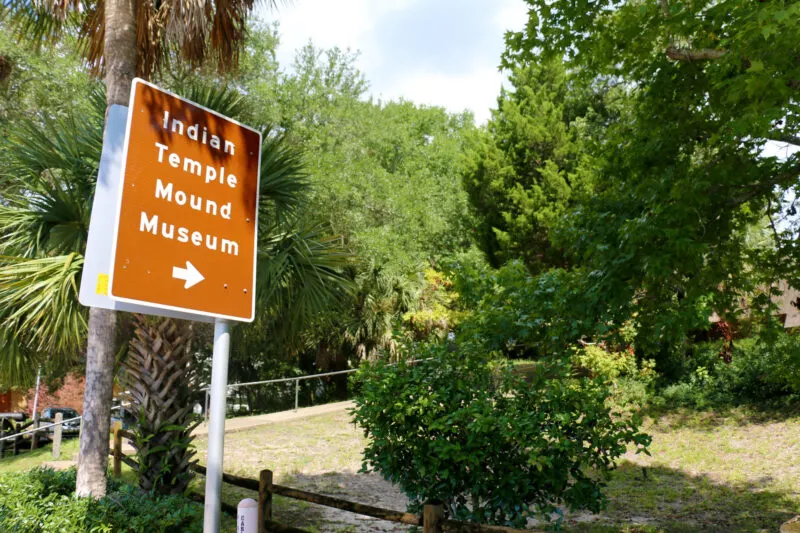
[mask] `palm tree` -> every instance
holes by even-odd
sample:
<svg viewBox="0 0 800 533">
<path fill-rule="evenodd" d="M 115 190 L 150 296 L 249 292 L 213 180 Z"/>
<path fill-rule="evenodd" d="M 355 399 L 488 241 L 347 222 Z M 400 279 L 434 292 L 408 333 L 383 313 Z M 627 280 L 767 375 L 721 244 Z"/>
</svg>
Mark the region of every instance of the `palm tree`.
<svg viewBox="0 0 800 533">
<path fill-rule="evenodd" d="M 107 92 L 107 107 L 115 104 L 126 105 L 129 99 L 132 80 L 136 75 L 146 78 L 175 59 L 197 64 L 212 59 L 222 71 L 235 68 L 246 34 L 246 20 L 255 5 L 255 0 L 232 0 L 222 3 L 211 0 L 188 2 L 177 0 L 154 2 L 150 0 L 2 0 L 3 12 L 0 17 L 7 16 L 23 37 L 38 45 L 54 41 L 65 32 L 79 30 L 84 55 L 97 75 L 104 73 Z M 84 430 L 81 435 L 76 494 L 104 496 L 108 443 L 107 439 L 113 382 L 114 341 L 118 320 L 114 311 L 91 308 L 89 314 L 86 373 L 86 391 L 84 397 Z M 275 0 L 266 0 L 271 7 Z"/>
<path fill-rule="evenodd" d="M 101 90 L 92 95 L 92 111 L 78 119 L 71 115 L 58 119 L 28 120 L 10 137 L 6 151 L 10 160 L 0 177 L 3 198 L 0 204 L 0 303 L 0 370 L 19 379 L 45 358 L 67 365 L 74 363 L 87 335 L 91 339 L 91 310 L 88 314 L 76 301 L 89 221 L 89 212 L 102 146 L 103 122 L 106 100 Z M 339 272 L 349 257 L 341 251 L 336 239 L 329 238 L 322 227 L 299 223 L 309 182 L 303 174 L 300 155 L 288 147 L 282 136 L 270 133 L 264 135 L 260 181 L 260 220 L 258 306 L 270 314 L 284 313 L 285 323 L 317 313 L 339 295 L 346 280 Z M 205 106 L 234 118 L 244 109 L 241 95 L 235 92 L 195 84 L 175 90 Z M 108 370 L 113 379 L 116 350 L 112 331 L 108 336 L 112 346 Z M 87 356 L 87 389 L 85 395 L 89 396 L 91 346 Z M 102 443 L 107 447 L 108 415 L 105 411 Z M 104 476 L 108 453 L 106 449 L 101 468 Z"/>
<path fill-rule="evenodd" d="M 124 362 L 127 397 L 133 404 L 138 414 L 138 422 L 133 443 L 137 456 L 137 469 L 139 485 L 142 489 L 167 494 L 184 494 L 193 476 L 192 467 L 197 464 L 191 433 L 200 421 L 200 417 L 194 415 L 191 397 L 196 381 L 196 367 L 190 364 L 193 355 L 191 349 L 192 329 L 189 323 L 167 319 L 159 320 L 135 314 L 134 319 L 135 327 L 127 357 Z"/>
</svg>

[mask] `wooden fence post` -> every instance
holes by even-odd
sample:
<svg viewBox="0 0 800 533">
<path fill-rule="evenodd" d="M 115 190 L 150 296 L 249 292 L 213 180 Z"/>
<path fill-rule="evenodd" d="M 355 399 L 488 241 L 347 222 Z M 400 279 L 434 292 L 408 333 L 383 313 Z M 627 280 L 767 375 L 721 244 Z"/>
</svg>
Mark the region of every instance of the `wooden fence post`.
<svg viewBox="0 0 800 533">
<path fill-rule="evenodd" d="M 19 454 L 19 440 L 20 442 L 19 430 L 17 429 L 18 425 L 14 425 L 13 428 L 14 426 L 13 432 L 14 438 L 12 442 L 12 451 L 14 456 L 20 455 Z"/>
<path fill-rule="evenodd" d="M 4 419 L 0 419 L 0 439 L 2 439 L 6 436 L 5 432 L 5 428 L 6 420 Z M 4 455 L 6 446 L 6 440 L 0 440 L 0 459 L 2 459 Z"/>
<path fill-rule="evenodd" d="M 62 437 L 62 426 L 63 414 L 59 412 L 56 415 L 54 421 L 55 425 L 53 429 L 54 429 L 53 443 L 52 450 L 52 456 L 53 460 L 57 460 L 60 456 L 60 452 Z"/>
<path fill-rule="evenodd" d="M 38 444 L 39 432 L 37 431 L 32 432 L 31 450 L 34 450 L 38 448 Z M 32 426 L 34 430 L 38 430 L 39 426 L 39 413 L 35 412 L 33 419 L 33 426 Z"/>
<path fill-rule="evenodd" d="M 271 470 L 261 470 L 259 477 L 258 514 L 258 533 L 266 533 L 266 520 L 272 520 L 272 494 L 273 474 Z"/>
<path fill-rule="evenodd" d="M 121 477 L 122 440 L 122 436 L 119 428 L 115 428 L 113 435 L 113 474 L 116 479 Z"/>
<path fill-rule="evenodd" d="M 444 509 L 442 504 L 437 502 L 432 502 L 424 504 L 423 517 L 423 533 L 442 533 L 442 526 L 444 514 Z"/>
</svg>

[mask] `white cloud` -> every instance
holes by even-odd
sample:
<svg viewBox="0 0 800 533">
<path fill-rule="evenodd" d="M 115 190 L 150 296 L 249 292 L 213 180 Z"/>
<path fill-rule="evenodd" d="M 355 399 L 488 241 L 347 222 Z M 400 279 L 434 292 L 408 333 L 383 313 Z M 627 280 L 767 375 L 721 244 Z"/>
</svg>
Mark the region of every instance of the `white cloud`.
<svg viewBox="0 0 800 533">
<path fill-rule="evenodd" d="M 336 46 L 343 48 L 360 48 L 367 39 L 374 23 L 370 8 L 371 2 L 367 0 L 308 1 L 297 0 L 295 3 L 280 7 L 275 13 L 270 13 L 267 19 L 277 19 L 280 23 L 281 45 L 278 56 L 282 64 L 290 64 L 294 56 L 294 52 L 308 43 L 309 39 L 313 39 L 314 44 L 319 47 L 329 48 Z"/>
<path fill-rule="evenodd" d="M 381 95 L 382 99 L 395 99 L 404 98 L 419 104 L 442 106 L 453 112 L 461 112 L 468 109 L 473 111 L 477 123 L 484 123 L 490 116 L 489 107 L 496 107 L 496 98 L 499 93 L 504 77 L 495 67 L 484 67 L 459 75 L 444 75 L 436 73 L 416 73 L 407 77 Z"/>
<path fill-rule="evenodd" d="M 527 20 L 527 14 L 528 8 L 522 1 L 516 2 L 506 2 L 501 8 L 497 10 L 494 21 L 498 28 L 503 31 L 510 30 L 521 30 Z"/>
<path fill-rule="evenodd" d="M 329 48 L 336 46 L 362 52 L 357 65 L 370 84 L 372 94 L 385 100 L 403 98 L 422 104 L 442 106 L 453 112 L 471 109 L 479 123 L 489 118 L 489 108 L 495 106 L 503 77 L 497 70 L 504 44 L 503 35 L 506 29 L 520 29 L 527 18 L 525 3 L 519 0 L 438 0 L 432 3 L 424 0 L 336 0 L 296 0 L 291 4 L 280 7 L 277 12 L 265 14 L 265 20 L 278 20 L 280 24 L 281 46 L 277 55 L 282 66 L 291 65 L 295 51 L 311 41 L 318 47 Z"/>
</svg>

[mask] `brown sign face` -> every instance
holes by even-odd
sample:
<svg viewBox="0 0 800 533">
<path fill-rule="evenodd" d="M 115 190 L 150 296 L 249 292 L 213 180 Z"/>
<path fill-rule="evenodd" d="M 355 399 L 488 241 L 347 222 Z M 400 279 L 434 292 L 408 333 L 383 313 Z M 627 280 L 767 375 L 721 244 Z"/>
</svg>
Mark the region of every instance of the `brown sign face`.
<svg viewBox="0 0 800 533">
<path fill-rule="evenodd" d="M 110 295 L 116 299 L 222 318 L 251 321 L 254 317 L 256 233 L 261 136 L 259 132 L 164 91 L 137 78 L 133 85 L 126 136 L 118 218 L 113 251 Z"/>
</svg>

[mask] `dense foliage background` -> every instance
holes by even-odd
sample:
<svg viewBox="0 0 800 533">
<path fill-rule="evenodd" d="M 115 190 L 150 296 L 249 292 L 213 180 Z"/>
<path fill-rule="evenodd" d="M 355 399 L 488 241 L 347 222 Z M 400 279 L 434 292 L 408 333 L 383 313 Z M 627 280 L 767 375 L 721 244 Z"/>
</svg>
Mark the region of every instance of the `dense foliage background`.
<svg viewBox="0 0 800 533">
<path fill-rule="evenodd" d="M 229 381 L 240 382 L 351 368 L 369 360 L 357 382 L 362 396 L 355 416 L 373 439 L 365 463 L 401 484 L 416 504 L 435 496 L 449 501 L 452 515 L 520 524 L 528 510 L 513 507 L 511 494 L 547 513 L 560 504 L 597 509 L 602 503 L 602 478 L 627 444 L 646 445 L 632 414 L 646 408 L 750 403 L 787 405 L 800 399 L 800 344 L 783 319 L 800 305 L 781 297 L 799 287 L 797 194 L 800 174 L 800 2 L 681 2 L 670 0 L 578 3 L 565 0 L 526 0 L 529 18 L 523 31 L 508 34 L 501 64 L 509 79 L 487 124 L 476 125 L 471 115 L 407 102 L 371 99 L 355 53 L 305 46 L 290 66 L 276 63 L 277 27 L 255 23 L 234 74 L 178 62 L 155 74 L 155 82 L 267 131 L 262 186 L 264 191 L 258 321 L 235 327 Z M 31 51 L 0 31 L 0 378 L 4 387 L 29 385 L 40 363 L 49 381 L 81 369 L 87 320 L 75 302 L 102 126 L 97 87 L 69 37 L 47 51 Z M 237 400 L 251 412 L 285 404 L 293 391 L 247 391 Z M 208 382 L 211 330 L 197 325 L 194 359 L 200 381 Z M 539 454 L 509 443 L 505 454 L 481 455 L 506 421 L 505 436 L 542 445 Z M 308 382 L 302 396 L 319 399 L 348 395 L 344 377 L 320 387 Z M 475 461 L 493 462 L 508 475 L 490 489 L 476 481 Z M 526 362 L 534 368 L 526 383 L 496 361 Z M 388 366 L 400 360 L 429 357 L 437 364 Z M 544 431 L 564 449 L 550 450 L 535 438 Z M 592 454 L 583 449 L 583 437 L 596 447 Z M 524 481 L 510 466 L 523 463 Z M 598 434 L 583 434 L 590 419 Z M 440 474 L 431 485 L 431 463 Z"/>
</svg>

